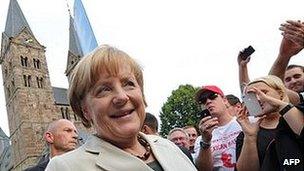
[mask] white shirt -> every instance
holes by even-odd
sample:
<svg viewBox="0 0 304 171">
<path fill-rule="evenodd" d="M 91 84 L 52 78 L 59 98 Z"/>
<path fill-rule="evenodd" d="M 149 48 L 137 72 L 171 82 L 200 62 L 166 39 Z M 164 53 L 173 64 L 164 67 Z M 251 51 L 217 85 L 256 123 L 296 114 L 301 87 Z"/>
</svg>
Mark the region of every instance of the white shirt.
<svg viewBox="0 0 304 171">
<path fill-rule="evenodd" d="M 234 170 L 236 163 L 236 139 L 239 134 L 242 130 L 241 131 L 241 127 L 236 120 L 235 116 L 230 122 L 223 126 L 221 126 L 213 130 L 212 134 L 211 145 L 211 154 L 212 154 L 214 170 Z M 194 160 L 198 157 L 200 149 L 200 144 L 199 144 L 202 138 L 200 135 L 195 142 L 194 151 Z"/>
</svg>

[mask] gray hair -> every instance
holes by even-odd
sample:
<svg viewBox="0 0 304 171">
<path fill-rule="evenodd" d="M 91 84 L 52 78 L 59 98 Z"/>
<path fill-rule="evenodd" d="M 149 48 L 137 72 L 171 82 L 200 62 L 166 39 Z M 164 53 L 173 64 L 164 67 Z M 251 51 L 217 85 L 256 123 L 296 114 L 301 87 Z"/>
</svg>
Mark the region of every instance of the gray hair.
<svg viewBox="0 0 304 171">
<path fill-rule="evenodd" d="M 189 139 L 189 135 L 188 134 L 184 129 L 180 128 L 172 128 L 174 129 L 170 130 L 167 136 L 167 139 L 171 140 L 171 135 L 172 133 L 177 131 L 181 132 L 185 134 L 187 139 Z"/>
</svg>

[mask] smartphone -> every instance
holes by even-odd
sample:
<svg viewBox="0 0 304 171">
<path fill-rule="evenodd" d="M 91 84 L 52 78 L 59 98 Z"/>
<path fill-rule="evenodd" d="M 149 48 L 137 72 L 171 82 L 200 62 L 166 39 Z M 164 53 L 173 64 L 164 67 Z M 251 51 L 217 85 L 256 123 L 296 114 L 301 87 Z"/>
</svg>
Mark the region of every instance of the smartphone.
<svg viewBox="0 0 304 171">
<path fill-rule="evenodd" d="M 255 50 L 251 45 L 249 46 L 242 51 L 241 50 L 240 55 L 242 59 L 242 60 L 246 60 L 249 56 L 255 52 Z"/>
<path fill-rule="evenodd" d="M 245 94 L 242 97 L 242 99 L 248 111 L 250 116 L 258 116 L 262 114 L 263 114 L 262 108 L 257 98 L 255 93 L 250 92 Z"/>
<path fill-rule="evenodd" d="M 198 115 L 200 119 L 204 118 L 208 116 L 211 116 L 210 112 L 206 109 L 204 109 L 204 110 L 198 113 Z"/>
</svg>

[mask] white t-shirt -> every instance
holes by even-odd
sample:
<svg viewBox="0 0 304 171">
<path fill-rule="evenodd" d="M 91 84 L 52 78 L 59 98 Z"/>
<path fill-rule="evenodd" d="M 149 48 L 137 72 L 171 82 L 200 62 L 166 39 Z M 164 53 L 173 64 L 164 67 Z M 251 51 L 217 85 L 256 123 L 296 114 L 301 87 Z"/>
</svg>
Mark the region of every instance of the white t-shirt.
<svg viewBox="0 0 304 171">
<path fill-rule="evenodd" d="M 229 123 L 223 126 L 221 126 L 213 130 L 212 134 L 211 145 L 211 154 L 212 152 L 214 170 L 234 170 L 236 163 L 236 139 L 237 137 L 241 131 L 241 127 L 236 120 L 235 116 Z M 199 141 L 200 143 L 202 137 L 200 135 L 196 140 L 194 150 L 194 160 L 198 157 L 200 149 L 200 146 Z"/>
</svg>

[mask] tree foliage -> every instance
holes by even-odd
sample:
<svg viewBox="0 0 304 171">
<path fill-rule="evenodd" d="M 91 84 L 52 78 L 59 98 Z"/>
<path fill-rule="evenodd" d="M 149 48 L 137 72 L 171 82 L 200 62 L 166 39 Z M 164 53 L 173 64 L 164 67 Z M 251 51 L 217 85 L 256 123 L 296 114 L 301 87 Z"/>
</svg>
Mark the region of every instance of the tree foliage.
<svg viewBox="0 0 304 171">
<path fill-rule="evenodd" d="M 195 88 L 191 85 L 186 84 L 188 85 L 180 85 L 177 90 L 173 90 L 171 96 L 168 97 L 166 102 L 164 104 L 161 109 L 160 115 L 161 123 L 161 130 L 160 134 L 163 136 L 166 136 L 170 130 L 176 127 L 183 127 L 187 125 L 197 125 L 199 121 L 200 118 L 198 114 L 201 110 L 199 106 L 195 101 L 194 96 L 195 94 L 198 90 L 198 88 Z"/>
</svg>

